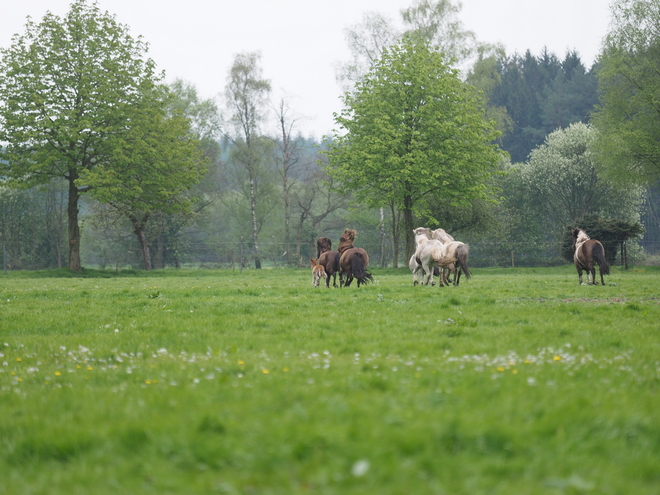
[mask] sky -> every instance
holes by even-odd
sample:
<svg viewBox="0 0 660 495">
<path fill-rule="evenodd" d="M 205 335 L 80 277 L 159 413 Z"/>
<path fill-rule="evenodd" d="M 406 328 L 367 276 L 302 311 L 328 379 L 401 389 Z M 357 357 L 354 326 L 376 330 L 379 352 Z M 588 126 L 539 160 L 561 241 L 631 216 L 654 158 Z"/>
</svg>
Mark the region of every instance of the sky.
<svg viewBox="0 0 660 495">
<path fill-rule="evenodd" d="M 179 78 L 195 86 L 201 99 L 216 98 L 220 106 L 229 70 L 237 54 L 258 51 L 261 56 L 262 77 L 271 81 L 273 103 L 285 97 L 299 133 L 319 139 L 334 128 L 333 113 L 341 111 L 341 89 L 336 80 L 336 64 L 350 60 L 344 29 L 360 23 L 367 12 L 379 12 L 399 23 L 401 9 L 410 7 L 412 0 L 96 0 L 101 9 L 115 15 L 118 21 L 127 26 L 132 37 L 142 36 L 149 45 L 148 55 L 166 75 L 167 83 Z M 608 29 L 610 17 L 609 0 L 463 0 L 460 18 L 465 28 L 474 32 L 479 41 L 504 44 L 507 54 L 522 53 L 529 49 L 534 55 L 539 55 L 544 47 L 561 58 L 570 50 L 577 51 L 586 67 L 590 67 L 599 53 L 602 40 Z M 47 11 L 63 17 L 69 9 L 72 0 L 0 0 L 0 47 L 9 47 L 14 34 L 24 34 L 27 15 L 38 23 Z"/>
</svg>

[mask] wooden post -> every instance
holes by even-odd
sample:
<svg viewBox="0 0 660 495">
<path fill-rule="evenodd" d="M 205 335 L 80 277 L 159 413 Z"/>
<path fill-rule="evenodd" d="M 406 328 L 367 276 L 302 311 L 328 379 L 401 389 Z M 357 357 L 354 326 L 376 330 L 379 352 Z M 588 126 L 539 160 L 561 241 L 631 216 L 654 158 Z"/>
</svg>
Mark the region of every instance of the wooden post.
<svg viewBox="0 0 660 495">
<path fill-rule="evenodd" d="M 512 249 L 511 254 L 511 267 L 514 268 L 515 268 L 514 256 L 514 252 Z"/>
</svg>

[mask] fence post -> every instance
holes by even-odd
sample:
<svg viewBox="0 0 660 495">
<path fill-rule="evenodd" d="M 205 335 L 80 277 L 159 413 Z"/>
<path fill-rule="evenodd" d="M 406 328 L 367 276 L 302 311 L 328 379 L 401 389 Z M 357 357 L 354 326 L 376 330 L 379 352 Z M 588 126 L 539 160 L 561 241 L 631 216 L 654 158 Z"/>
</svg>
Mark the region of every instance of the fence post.
<svg viewBox="0 0 660 495">
<path fill-rule="evenodd" d="M 511 267 L 514 268 L 515 268 L 514 256 L 514 252 L 512 249 L 511 254 Z"/>
</svg>

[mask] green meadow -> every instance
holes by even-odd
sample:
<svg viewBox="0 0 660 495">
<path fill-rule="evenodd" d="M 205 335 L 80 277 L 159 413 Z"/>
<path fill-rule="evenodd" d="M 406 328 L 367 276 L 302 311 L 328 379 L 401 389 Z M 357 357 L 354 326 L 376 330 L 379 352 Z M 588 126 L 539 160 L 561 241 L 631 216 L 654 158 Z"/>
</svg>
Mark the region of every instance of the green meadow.
<svg viewBox="0 0 660 495">
<path fill-rule="evenodd" d="M 129 272 L 85 271 L 82 277 L 63 272 L 9 272 L 0 279 L 0 494 L 407 494 L 658 494 L 660 486 L 660 268 L 613 269 L 604 286 L 579 286 L 573 266 L 532 269 L 475 269 L 473 277 L 458 287 L 413 287 L 410 271 L 373 269 L 375 284 L 339 289 L 312 288 L 310 270 L 236 270 Z"/>
</svg>

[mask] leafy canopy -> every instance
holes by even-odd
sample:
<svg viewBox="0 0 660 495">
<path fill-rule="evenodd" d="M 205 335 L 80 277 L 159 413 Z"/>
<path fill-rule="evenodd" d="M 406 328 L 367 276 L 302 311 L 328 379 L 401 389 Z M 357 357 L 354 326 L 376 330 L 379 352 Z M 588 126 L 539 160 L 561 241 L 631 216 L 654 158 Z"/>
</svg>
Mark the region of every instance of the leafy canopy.
<svg viewBox="0 0 660 495">
<path fill-rule="evenodd" d="M 96 4 L 89 5 L 83 0 L 72 3 L 68 16 L 62 19 L 48 12 L 39 25 L 28 19 L 25 35 L 15 35 L 9 48 L 0 49 L 0 141 L 7 142 L 5 157 L 6 163 L 1 172 L 8 178 L 29 185 L 47 181 L 54 177 L 66 177 L 73 182 L 83 169 L 90 169 L 113 158 L 114 150 L 121 142 L 130 128 L 133 110 L 146 92 L 151 91 L 158 81 L 152 60 L 143 58 L 147 48 L 140 38 L 134 39 L 128 33 L 126 27 L 116 22 L 114 16 L 101 12 Z"/>
<path fill-rule="evenodd" d="M 488 197 L 487 183 L 500 158 L 500 154 L 492 143 L 496 136 L 492 123 L 484 120 L 479 98 L 474 88 L 461 82 L 456 72 L 446 64 L 442 54 L 431 49 L 427 45 L 412 38 L 405 38 L 402 43 L 385 50 L 383 55 L 363 81 L 357 84 L 354 91 L 344 96 L 345 109 L 334 118 L 344 132 L 336 132 L 328 153 L 329 158 L 328 173 L 342 182 L 343 189 L 372 206 L 392 204 L 401 209 L 411 209 L 429 196 L 442 197 L 447 204 L 465 205 L 474 199 Z"/>
<path fill-rule="evenodd" d="M 592 121 L 601 132 L 599 143 L 600 154 L 608 170 L 619 179 L 639 183 L 653 183 L 660 178 L 660 84 L 660 0 L 619 0 L 612 5 L 612 28 L 605 40 L 598 73 L 601 101 Z"/>
</svg>

